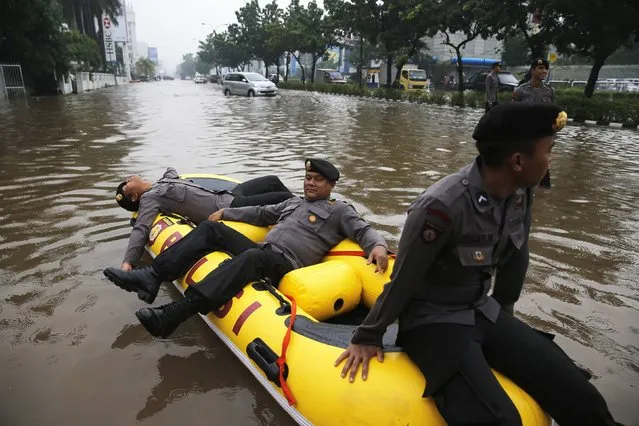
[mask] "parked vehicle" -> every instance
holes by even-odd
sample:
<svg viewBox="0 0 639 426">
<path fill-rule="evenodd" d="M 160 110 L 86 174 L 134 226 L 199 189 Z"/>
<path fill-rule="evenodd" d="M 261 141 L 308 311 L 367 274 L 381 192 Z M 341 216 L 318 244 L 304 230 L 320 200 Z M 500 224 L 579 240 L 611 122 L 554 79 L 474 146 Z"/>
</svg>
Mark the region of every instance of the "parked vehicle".
<svg viewBox="0 0 639 426">
<path fill-rule="evenodd" d="M 510 72 L 506 71 L 502 71 L 498 73 L 499 82 L 498 89 L 501 92 L 512 92 L 517 86 L 519 82 L 515 76 Z M 485 84 L 486 78 L 489 72 L 485 71 L 481 71 L 471 76 L 466 84 L 466 88 L 469 89 L 479 91 L 485 91 Z"/>
<path fill-rule="evenodd" d="M 346 82 L 343 76 L 339 71 L 331 69 L 319 69 L 319 68 L 315 70 L 315 78 L 314 82 L 324 84 L 345 84 Z"/>
<path fill-rule="evenodd" d="M 196 84 L 206 84 L 207 82 L 207 81 L 206 77 L 200 74 L 196 74 L 193 80 Z"/>
<path fill-rule="evenodd" d="M 415 91 L 429 89 L 430 82 L 427 76 L 426 71 L 422 69 L 418 69 L 417 65 L 407 64 L 402 67 L 397 89 L 398 88 L 402 90 Z M 386 85 L 387 81 L 387 67 L 385 63 L 382 63 L 380 67 L 379 80 L 379 85 Z M 393 74 L 392 73 L 393 84 L 397 71 L 397 67 L 393 66 L 392 68 Z"/>
<path fill-rule="evenodd" d="M 260 74 L 251 72 L 233 72 L 226 75 L 222 85 L 223 93 L 227 96 L 233 94 L 251 97 L 258 96 L 275 96 L 277 93 L 277 86 Z"/>
</svg>

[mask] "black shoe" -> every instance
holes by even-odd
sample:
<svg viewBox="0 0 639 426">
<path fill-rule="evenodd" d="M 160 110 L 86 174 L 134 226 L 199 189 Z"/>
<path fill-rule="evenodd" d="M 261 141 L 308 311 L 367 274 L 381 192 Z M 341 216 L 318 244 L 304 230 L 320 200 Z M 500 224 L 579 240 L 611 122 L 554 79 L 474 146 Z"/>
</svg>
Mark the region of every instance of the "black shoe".
<svg viewBox="0 0 639 426">
<path fill-rule="evenodd" d="M 156 337 L 166 338 L 183 322 L 191 316 L 198 312 L 197 306 L 186 297 L 182 299 L 156 308 L 142 308 L 136 312 L 136 316 L 149 333 Z"/>
<path fill-rule="evenodd" d="M 155 300 L 162 280 L 152 267 L 148 267 L 140 269 L 135 269 L 129 272 L 116 268 L 110 267 L 103 271 L 105 276 L 119 287 L 130 292 L 136 292 L 139 298 L 149 304 Z"/>
</svg>

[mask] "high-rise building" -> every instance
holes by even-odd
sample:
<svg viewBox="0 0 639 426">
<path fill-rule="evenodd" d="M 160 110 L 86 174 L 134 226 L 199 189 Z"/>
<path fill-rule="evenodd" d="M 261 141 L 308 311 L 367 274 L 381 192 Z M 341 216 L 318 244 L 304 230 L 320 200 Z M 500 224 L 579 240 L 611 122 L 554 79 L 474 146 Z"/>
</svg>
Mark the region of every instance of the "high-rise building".
<svg viewBox="0 0 639 426">
<path fill-rule="evenodd" d="M 149 47 L 148 43 L 142 42 L 137 42 L 137 49 L 138 59 L 141 58 L 148 58 L 148 51 Z"/>
<path fill-rule="evenodd" d="M 138 49 L 136 30 L 135 12 L 131 3 L 126 5 L 127 36 L 127 40 L 129 55 L 131 62 L 131 64 L 135 64 L 139 58 Z"/>
</svg>

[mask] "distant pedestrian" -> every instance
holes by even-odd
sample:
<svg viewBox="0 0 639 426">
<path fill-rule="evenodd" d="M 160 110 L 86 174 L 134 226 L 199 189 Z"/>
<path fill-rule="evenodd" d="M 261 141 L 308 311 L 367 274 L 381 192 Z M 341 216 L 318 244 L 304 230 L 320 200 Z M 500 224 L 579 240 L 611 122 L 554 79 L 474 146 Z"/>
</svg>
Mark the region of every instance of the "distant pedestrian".
<svg viewBox="0 0 639 426">
<path fill-rule="evenodd" d="M 528 80 L 516 88 L 513 93 L 513 101 L 531 103 L 556 103 L 555 98 L 555 93 L 553 88 L 545 82 L 549 69 L 549 62 L 541 58 L 537 58 L 532 63 L 527 75 L 530 76 Z M 541 181 L 539 186 L 550 189 L 551 185 L 549 169 Z"/>
<path fill-rule="evenodd" d="M 499 72 L 501 72 L 501 62 L 496 62 L 492 64 L 491 71 L 486 77 L 485 84 L 485 112 L 487 113 L 490 109 L 498 104 L 499 79 L 498 76 Z"/>
</svg>

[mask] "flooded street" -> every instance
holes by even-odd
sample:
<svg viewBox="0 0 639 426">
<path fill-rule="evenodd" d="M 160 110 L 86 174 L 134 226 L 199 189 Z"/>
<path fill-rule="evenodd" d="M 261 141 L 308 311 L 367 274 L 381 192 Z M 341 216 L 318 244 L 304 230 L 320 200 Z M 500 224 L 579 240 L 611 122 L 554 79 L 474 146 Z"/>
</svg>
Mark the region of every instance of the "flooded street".
<svg viewBox="0 0 639 426">
<path fill-rule="evenodd" d="M 150 338 L 133 313 L 145 305 L 132 294 L 124 292 L 102 277 L 102 268 L 120 265 L 130 229 L 127 213 L 114 202 L 114 189 L 125 176 L 136 173 L 155 181 L 169 165 L 184 173 L 219 173 L 242 179 L 276 173 L 295 192 L 301 195 L 304 157 L 320 156 L 335 162 L 343 176 L 336 187 L 337 196 L 349 200 L 396 247 L 409 203 L 432 182 L 470 162 L 476 153 L 470 136 L 481 112 L 289 91 L 274 99 L 225 98 L 218 86 L 169 81 L 128 85 L 80 95 L 29 101 L 29 107 L 0 110 L 0 425 L 115 425 L 144 424 L 291 425 L 292 421 L 244 367 L 198 317 L 190 319 L 167 340 Z M 568 126 L 559 136 L 552 168 L 553 190 L 539 190 L 535 201 L 531 242 L 531 264 L 522 297 L 515 310 L 528 323 L 558 335 L 556 340 L 575 360 L 594 374 L 594 383 L 605 396 L 618 422 L 639 426 L 639 132 L 595 127 Z M 154 305 L 166 303 L 178 297 L 177 290 L 164 286 Z"/>
</svg>

